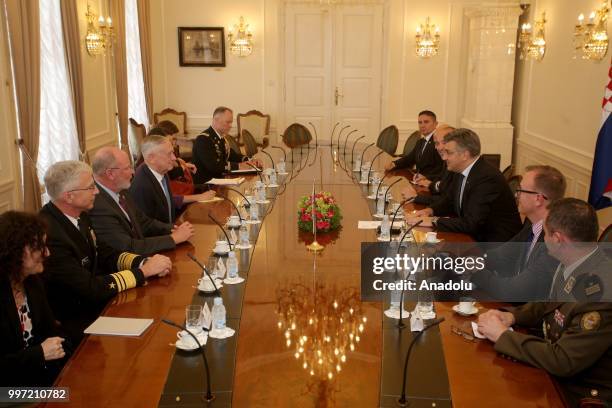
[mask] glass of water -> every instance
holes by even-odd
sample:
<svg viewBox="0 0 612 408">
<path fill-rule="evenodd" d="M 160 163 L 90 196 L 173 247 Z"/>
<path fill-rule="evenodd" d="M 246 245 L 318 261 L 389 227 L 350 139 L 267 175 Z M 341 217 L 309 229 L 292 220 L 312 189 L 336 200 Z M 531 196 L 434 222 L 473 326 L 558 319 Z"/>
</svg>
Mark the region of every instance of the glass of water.
<svg viewBox="0 0 612 408">
<path fill-rule="evenodd" d="M 202 312 L 203 310 L 202 305 L 188 305 L 186 308 L 186 329 L 196 335 L 201 331 L 202 323 Z"/>
</svg>

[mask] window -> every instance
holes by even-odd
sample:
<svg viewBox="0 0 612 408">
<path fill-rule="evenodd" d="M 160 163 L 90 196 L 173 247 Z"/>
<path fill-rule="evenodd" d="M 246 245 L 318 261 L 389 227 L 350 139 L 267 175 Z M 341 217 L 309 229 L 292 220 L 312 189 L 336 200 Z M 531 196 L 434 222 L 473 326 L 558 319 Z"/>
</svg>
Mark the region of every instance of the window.
<svg viewBox="0 0 612 408">
<path fill-rule="evenodd" d="M 42 182 L 44 174 L 50 165 L 63 160 L 79 160 L 79 150 L 74 111 L 66 62 L 63 38 L 60 5 L 60 0 L 39 0 L 40 16 L 40 57 L 40 83 L 41 87 L 40 104 L 40 129 L 38 159 L 38 172 L 39 178 Z M 49 200 L 45 193 L 43 201 Z"/>
<path fill-rule="evenodd" d="M 127 76 L 128 82 L 128 115 L 136 121 L 142 124 L 148 129 L 149 124 L 145 99 L 143 75 L 141 54 L 137 2 L 136 0 L 125 0 L 126 47 Z"/>
</svg>

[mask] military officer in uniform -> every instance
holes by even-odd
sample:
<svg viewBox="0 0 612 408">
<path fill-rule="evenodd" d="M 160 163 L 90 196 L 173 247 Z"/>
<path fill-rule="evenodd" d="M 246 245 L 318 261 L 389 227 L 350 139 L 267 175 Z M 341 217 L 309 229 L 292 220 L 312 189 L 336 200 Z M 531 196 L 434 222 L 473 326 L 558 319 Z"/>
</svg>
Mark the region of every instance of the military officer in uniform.
<svg viewBox="0 0 612 408">
<path fill-rule="evenodd" d="M 193 176 L 195 184 L 202 184 L 213 178 L 222 178 L 225 172 L 238 169 L 247 169 L 251 168 L 249 164 L 260 168 L 261 164 L 256 160 L 250 161 L 250 159 L 242 154 L 231 149 L 225 137 L 230 137 L 228 133 L 232 126 L 233 120 L 233 114 L 232 110 L 226 107 L 219 107 L 214 110 L 212 125 L 198 136 L 194 142 L 193 147 L 193 164 L 197 167 L 197 171 Z"/>
<path fill-rule="evenodd" d="M 87 213 L 93 206 L 95 197 L 98 192 L 91 169 L 87 164 L 76 161 L 62 161 L 51 166 L 46 173 L 44 179 L 47 192 L 52 200 L 41 209 L 40 214 L 48 222 L 47 243 L 50 255 L 46 260 L 42 276 L 46 285 L 49 301 L 55 315 L 76 344 L 80 341 L 84 329 L 96 319 L 108 301 L 118 293 L 145 284 L 146 278 L 157 275 L 162 276 L 170 272 L 172 264 L 168 257 L 160 255 L 146 258 L 127 252 L 118 251 L 97 240 Z"/>
<path fill-rule="evenodd" d="M 550 255 L 561 261 L 551 291 L 555 300 L 577 300 L 581 302 L 528 303 L 510 312 L 491 310 L 478 317 L 478 330 L 495 344 L 495 350 L 512 359 L 522 361 L 543 369 L 555 377 L 560 384 L 571 406 L 605 406 L 612 401 L 612 303 L 600 301 L 609 300 L 606 292 L 607 276 L 612 270 L 609 259 L 595 245 L 577 245 L 581 243 L 594 242 L 597 237 L 598 225 L 595 213 L 587 203 L 577 199 L 565 198 L 549 204 L 549 213 L 544 224 L 545 238 Z M 508 330 L 514 324 L 537 330 L 535 334 L 526 334 Z"/>
</svg>

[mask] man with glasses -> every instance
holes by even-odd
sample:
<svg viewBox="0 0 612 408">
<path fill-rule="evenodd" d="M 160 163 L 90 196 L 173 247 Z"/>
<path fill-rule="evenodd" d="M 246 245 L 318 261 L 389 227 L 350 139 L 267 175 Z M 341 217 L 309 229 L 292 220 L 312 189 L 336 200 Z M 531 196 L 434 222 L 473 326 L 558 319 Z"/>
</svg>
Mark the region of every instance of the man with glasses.
<svg viewBox="0 0 612 408">
<path fill-rule="evenodd" d="M 564 197 L 566 186 L 566 180 L 562 173 L 554 167 L 543 165 L 527 166 L 515 194 L 519 211 L 526 219 L 522 230 L 506 243 L 500 247 L 488 252 L 487 268 L 472 275 L 470 280 L 494 300 L 501 301 L 526 301 L 547 300 L 553 276 L 559 262 L 549 254 L 544 243 L 543 223 L 549 212 L 548 208 L 550 203 Z"/>
<path fill-rule="evenodd" d="M 417 212 L 416 217 L 408 218 L 407 222 L 415 222 L 424 217 L 422 226 L 432 226 L 440 231 L 464 233 L 473 237 L 476 241 L 489 242 L 505 242 L 514 236 L 522 227 L 520 218 L 512 192 L 500 171 L 493 167 L 480 157 L 480 141 L 478 136 L 473 130 L 459 128 L 444 137 L 445 144 L 444 151 L 448 170 L 455 173 L 448 194 L 444 194 L 428 208 Z"/>
<path fill-rule="evenodd" d="M 171 270 L 172 264 L 168 256 L 156 255 L 147 259 L 132 253 L 118 251 L 97 240 L 87 213 L 93 206 L 95 197 L 99 192 L 94 181 L 91 168 L 87 164 L 76 161 L 64 161 L 53 164 L 47 171 L 44 178 L 46 190 L 52 200 L 41 209 L 40 214 L 48 222 L 47 243 L 50 253 L 45 262 L 45 269 L 42 276 L 45 281 L 50 304 L 56 317 L 60 320 L 76 344 L 80 341 L 84 329 L 98 317 L 108 301 L 118 293 L 144 284 L 147 277 L 167 275 Z"/>
<path fill-rule="evenodd" d="M 133 201 L 128 191 L 134 172 L 128 154 L 116 147 L 107 146 L 102 148 L 97 151 L 92 161 L 94 176 L 99 192 L 95 199 L 93 208 L 89 213 L 97 237 L 117 250 L 128 251 L 143 255 L 148 255 L 164 250 L 173 249 L 178 244 L 186 241 L 194 235 L 194 228 L 189 222 L 185 222 L 173 228 L 172 224 L 164 223 L 149 217 L 141 211 Z"/>
</svg>

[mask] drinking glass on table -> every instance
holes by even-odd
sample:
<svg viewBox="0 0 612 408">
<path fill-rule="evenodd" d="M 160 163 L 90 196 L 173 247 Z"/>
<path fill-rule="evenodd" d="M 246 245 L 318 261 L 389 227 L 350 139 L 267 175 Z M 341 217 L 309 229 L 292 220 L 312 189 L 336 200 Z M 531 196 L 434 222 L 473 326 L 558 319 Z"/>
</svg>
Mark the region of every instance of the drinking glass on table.
<svg viewBox="0 0 612 408">
<path fill-rule="evenodd" d="M 216 279 L 216 270 L 218 259 L 217 261 L 218 258 L 214 256 L 210 256 L 208 259 L 207 265 L 207 269 L 209 273 L 213 279 Z"/>
<path fill-rule="evenodd" d="M 203 310 L 202 305 L 188 305 L 186 308 L 186 329 L 196 335 L 201 331 L 202 323 L 202 312 Z"/>
</svg>

